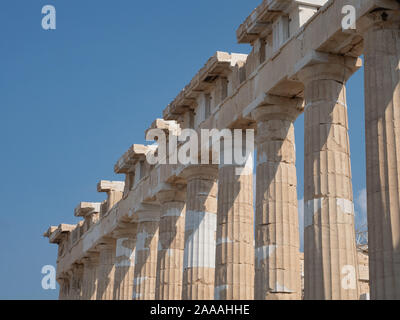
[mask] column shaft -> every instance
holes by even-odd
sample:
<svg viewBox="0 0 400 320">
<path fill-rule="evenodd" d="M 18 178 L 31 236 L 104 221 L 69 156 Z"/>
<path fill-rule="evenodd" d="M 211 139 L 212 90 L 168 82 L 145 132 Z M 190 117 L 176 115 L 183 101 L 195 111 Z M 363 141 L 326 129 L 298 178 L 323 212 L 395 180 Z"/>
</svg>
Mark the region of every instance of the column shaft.
<svg viewBox="0 0 400 320">
<path fill-rule="evenodd" d="M 97 278 L 99 262 L 99 254 L 93 253 L 88 257 L 83 260 L 84 266 L 83 277 L 82 300 L 96 300 L 97 284 Z"/>
<path fill-rule="evenodd" d="M 158 230 L 159 232 L 159 208 L 147 212 L 145 211 L 140 213 L 137 235 L 136 246 L 134 275 L 133 298 L 135 300 L 155 300 L 155 299 L 157 264 Z"/>
<path fill-rule="evenodd" d="M 183 287 L 182 299 L 186 300 L 205 300 L 214 299 L 215 264 L 217 196 L 217 185 L 216 181 L 218 172 L 216 167 L 208 165 L 190 166 L 184 170 L 187 180 L 187 203 L 185 225 L 185 239 L 184 262 Z"/>
<path fill-rule="evenodd" d="M 69 300 L 69 280 L 67 275 L 62 276 L 64 277 L 58 279 L 59 287 L 60 287 L 59 292 L 59 300 Z"/>
<path fill-rule="evenodd" d="M 133 296 L 134 270 L 135 255 L 136 239 L 136 228 L 125 230 L 119 230 L 115 232 L 116 240 L 116 253 L 115 266 L 114 289 L 114 300 L 132 300 Z"/>
<path fill-rule="evenodd" d="M 373 23 L 365 34 L 365 104 L 367 176 L 368 228 L 369 239 L 370 283 L 372 299 L 400 299 L 400 154 L 400 20 L 400 12 L 380 11 L 372 15 Z"/>
<path fill-rule="evenodd" d="M 185 217 L 185 192 L 177 190 L 161 191 L 156 197 L 161 204 L 161 215 L 159 233 L 159 240 L 157 262 L 157 273 L 156 296 L 156 300 L 180 300 L 182 297 L 182 281 L 184 245 Z"/>
<path fill-rule="evenodd" d="M 255 297 L 260 300 L 265 299 L 269 300 L 278 299 L 286 300 L 301 299 L 301 284 L 299 258 L 299 244 L 296 165 L 294 123 L 299 113 L 298 106 L 300 101 L 281 98 L 282 103 L 278 105 L 269 105 L 260 107 L 255 111 L 254 116 L 257 121 L 257 133 L 256 137 L 257 147 L 256 212 L 256 252 L 255 263 L 256 267 L 255 288 Z"/>
<path fill-rule="evenodd" d="M 82 292 L 83 284 L 82 286 L 83 278 L 83 265 L 79 264 L 74 264 L 72 267 L 71 273 L 70 292 L 70 299 L 73 300 L 81 300 L 82 298 Z"/>
<path fill-rule="evenodd" d="M 219 167 L 218 186 L 218 203 L 216 249 L 215 292 L 215 299 L 220 300 L 254 300 L 254 221 L 253 198 L 253 179 L 252 166 L 243 170 L 239 170 L 244 167 L 233 164 L 223 163 L 223 158 Z"/>
<path fill-rule="evenodd" d="M 114 285 L 115 263 L 115 252 L 116 244 L 114 239 L 107 239 L 107 243 L 102 244 L 98 246 L 99 252 L 99 269 L 98 280 L 96 300 L 112 300 L 113 298 Z"/>
<path fill-rule="evenodd" d="M 347 63 L 353 64 L 355 60 L 346 61 L 344 57 L 341 63 L 316 64 L 305 68 L 302 72 L 301 77 L 305 85 L 305 158 L 304 183 L 305 233 L 305 299 L 321 299 L 332 300 L 359 299 L 358 290 L 358 267 L 355 236 L 353 194 L 351 176 L 350 151 L 349 142 L 345 82 L 350 75 Z"/>
</svg>

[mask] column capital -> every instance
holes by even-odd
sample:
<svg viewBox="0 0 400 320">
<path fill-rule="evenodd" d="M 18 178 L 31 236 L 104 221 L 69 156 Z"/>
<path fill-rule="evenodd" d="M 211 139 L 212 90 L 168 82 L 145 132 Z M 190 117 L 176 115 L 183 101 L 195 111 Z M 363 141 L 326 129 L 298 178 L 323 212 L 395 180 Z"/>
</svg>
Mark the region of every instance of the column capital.
<svg viewBox="0 0 400 320">
<path fill-rule="evenodd" d="M 185 202 L 186 198 L 186 187 L 183 185 L 169 185 L 168 188 L 164 189 L 157 193 L 156 197 L 158 202 L 160 202 L 160 204 L 164 204 L 168 202 Z"/>
<path fill-rule="evenodd" d="M 84 267 L 83 269 L 83 264 L 81 263 L 74 263 L 72 266 L 71 270 L 70 270 L 73 276 L 77 276 L 78 274 L 78 276 L 83 275 Z"/>
<path fill-rule="evenodd" d="M 124 224 L 124 226 L 119 226 L 112 234 L 115 239 L 128 238 L 133 238 L 136 236 L 137 230 L 137 225 L 136 223 L 132 224 L 134 223 L 130 224 Z"/>
<path fill-rule="evenodd" d="M 293 78 L 297 78 L 306 85 L 312 81 L 323 80 L 334 80 L 344 84 L 358 69 L 362 67 L 362 60 L 359 58 L 335 55 L 316 51 L 312 51 L 295 65 Z"/>
<path fill-rule="evenodd" d="M 357 28 L 361 34 L 363 34 L 371 30 L 388 29 L 393 29 L 397 30 L 400 29 L 400 2 L 391 1 L 384 4 L 381 8 L 376 9 L 363 17 L 363 18 L 358 24 Z"/>
<path fill-rule="evenodd" d="M 85 256 L 85 257 L 81 259 L 81 261 L 85 267 L 90 266 L 97 265 L 99 262 L 99 253 L 91 253 Z"/>
<path fill-rule="evenodd" d="M 94 264 L 98 264 L 100 256 L 99 252 L 89 252 L 87 256 L 87 257 L 93 265 Z"/>
<path fill-rule="evenodd" d="M 57 282 L 61 284 L 62 283 L 67 283 L 65 282 L 69 281 L 69 277 L 68 270 L 67 272 L 63 272 L 57 276 Z"/>
<path fill-rule="evenodd" d="M 115 245 L 115 239 L 111 237 L 103 237 L 100 242 L 96 247 L 100 250 L 102 250 L 113 249 Z"/>
<path fill-rule="evenodd" d="M 262 93 L 251 103 L 246 107 L 242 113 L 243 118 L 250 118 L 256 120 L 254 115 L 254 111 L 259 107 L 276 105 L 278 106 L 287 105 L 291 105 L 295 104 L 298 108 L 302 108 L 302 99 L 298 98 L 290 98 L 276 95 L 272 95 L 267 93 Z"/>
<path fill-rule="evenodd" d="M 218 165 L 191 165 L 187 167 L 182 171 L 182 176 L 189 181 L 193 179 L 198 178 L 205 180 L 209 180 L 213 181 L 218 179 Z"/>
<path fill-rule="evenodd" d="M 159 205 L 147 203 L 141 203 L 139 207 L 135 210 L 135 214 L 137 218 L 137 222 L 139 223 L 144 222 L 156 222 L 160 220 L 161 209 Z"/>
<path fill-rule="evenodd" d="M 261 121 L 272 120 L 289 120 L 294 121 L 303 111 L 304 103 L 303 99 L 297 98 L 289 98 L 276 96 L 268 102 L 264 104 L 259 106 L 254 110 L 251 113 L 252 118 L 257 122 Z"/>
</svg>

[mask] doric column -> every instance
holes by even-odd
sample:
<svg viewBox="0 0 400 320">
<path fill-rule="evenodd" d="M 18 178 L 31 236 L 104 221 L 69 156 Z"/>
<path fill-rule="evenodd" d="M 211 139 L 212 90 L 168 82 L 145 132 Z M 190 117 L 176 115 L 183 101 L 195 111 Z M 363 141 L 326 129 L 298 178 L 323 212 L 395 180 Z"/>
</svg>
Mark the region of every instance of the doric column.
<svg viewBox="0 0 400 320">
<path fill-rule="evenodd" d="M 70 290 L 69 299 L 72 300 L 81 300 L 82 298 L 82 290 L 83 270 L 83 265 L 81 264 L 74 264 L 70 272 Z"/>
<path fill-rule="evenodd" d="M 133 294 L 134 265 L 135 259 L 136 236 L 137 228 L 137 224 L 125 224 L 124 226 L 113 233 L 116 240 L 115 274 L 114 279 L 114 300 L 132 300 Z"/>
<path fill-rule="evenodd" d="M 370 272 L 371 299 L 400 299 L 400 173 L 400 111 L 400 10 L 383 10 L 376 10 L 370 17 L 370 25 L 364 33 L 365 81 L 365 110 L 366 132 L 367 186 L 368 220 L 368 230 L 369 238 L 368 245 Z M 400 4 L 396 4 L 393 0 L 392 5 L 400 9 Z"/>
<path fill-rule="evenodd" d="M 159 231 L 159 238 L 157 262 L 157 272 L 156 295 L 156 300 L 180 300 L 182 296 L 182 275 L 184 247 L 185 219 L 185 199 L 186 195 L 185 190 L 176 186 L 171 186 L 171 189 L 163 191 L 157 194 L 157 199 L 161 205 L 161 215 Z"/>
<path fill-rule="evenodd" d="M 297 184 L 294 122 L 299 114 L 302 101 L 297 99 L 292 99 L 269 96 L 268 104 L 258 107 L 252 114 L 257 123 L 256 142 L 257 149 L 256 210 L 255 265 L 255 298 L 259 300 L 286 300 L 301 299 L 301 282 L 299 266 L 299 255 L 300 243 L 298 226 Z"/>
<path fill-rule="evenodd" d="M 218 183 L 218 201 L 216 243 L 215 288 L 215 299 L 220 300 L 254 300 L 254 221 L 253 198 L 253 161 L 252 154 L 246 155 L 250 157 L 251 166 L 244 168 L 244 165 L 237 165 L 235 161 L 234 152 L 232 152 L 231 157 L 228 161 L 224 158 L 225 152 L 230 152 L 231 146 L 233 147 L 232 151 L 238 148 L 237 152 L 242 156 L 245 152 L 246 147 L 244 143 L 239 146 L 237 141 L 229 141 L 229 139 L 224 139 L 224 147 L 221 153 L 221 162 L 219 166 Z"/>
<path fill-rule="evenodd" d="M 59 292 L 59 300 L 69 300 L 69 279 L 68 275 L 64 274 L 57 279 L 60 287 Z"/>
<path fill-rule="evenodd" d="M 66 273 L 66 286 L 67 284 L 66 292 L 66 296 L 65 294 L 66 299 L 64 300 L 74 300 L 76 299 L 74 290 L 73 289 L 73 274 L 72 270 L 68 270 Z"/>
<path fill-rule="evenodd" d="M 83 274 L 83 278 L 82 299 L 85 300 L 96 300 L 97 288 L 97 278 L 99 262 L 99 253 L 90 253 L 89 256 L 85 257 L 83 260 L 84 269 Z"/>
<path fill-rule="evenodd" d="M 205 300 L 214 299 L 215 263 L 216 230 L 217 208 L 217 182 L 218 172 L 217 167 L 210 165 L 194 165 L 185 169 L 184 174 L 187 180 L 187 202 L 186 207 L 185 230 L 184 269 L 182 298 L 185 300 Z"/>
<path fill-rule="evenodd" d="M 160 210 L 159 206 L 144 204 L 142 206 L 136 213 L 138 217 L 138 224 L 136 246 L 134 275 L 133 300 L 155 300 L 156 279 L 157 265 L 157 257 L 158 235 L 159 228 Z"/>
<path fill-rule="evenodd" d="M 314 53 L 299 73 L 300 78 L 305 86 L 305 154 L 304 159 L 305 165 L 304 176 L 305 240 L 304 244 L 305 258 L 305 299 L 343 300 L 348 299 L 358 299 L 358 267 L 355 236 L 353 195 L 352 186 L 345 82 L 360 65 L 360 60 L 348 57 L 331 56 L 324 54 Z"/>
<path fill-rule="evenodd" d="M 115 259 L 116 243 L 114 238 L 106 238 L 102 244 L 98 245 L 99 255 L 99 269 L 97 289 L 97 293 L 96 300 L 112 300 L 113 298 L 114 281 L 115 267 Z"/>
</svg>

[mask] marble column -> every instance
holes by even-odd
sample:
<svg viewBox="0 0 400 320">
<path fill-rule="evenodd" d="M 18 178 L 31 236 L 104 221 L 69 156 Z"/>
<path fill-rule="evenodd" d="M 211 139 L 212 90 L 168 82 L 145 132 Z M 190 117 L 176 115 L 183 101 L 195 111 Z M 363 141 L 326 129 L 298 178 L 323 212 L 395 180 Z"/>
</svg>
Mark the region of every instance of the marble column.
<svg viewBox="0 0 400 320">
<path fill-rule="evenodd" d="M 299 257 L 300 242 L 298 227 L 297 181 L 296 166 L 296 156 L 294 126 L 294 122 L 300 113 L 302 100 L 274 97 L 275 103 L 258 107 L 252 114 L 257 123 L 256 144 L 257 148 L 256 211 L 255 274 L 255 298 L 259 300 L 292 300 L 301 299 L 301 283 Z"/>
<path fill-rule="evenodd" d="M 251 167 L 246 167 L 235 163 L 234 151 L 232 154 L 232 160 L 225 161 L 224 155 L 227 150 L 231 149 L 229 145 L 224 145 L 221 155 L 221 162 L 219 166 L 218 183 L 217 235 L 216 240 L 215 291 L 215 300 L 254 300 L 254 221 L 253 198 L 253 154 L 247 155 L 250 159 L 251 163 Z M 239 148 L 238 152 L 242 155 L 246 152 L 244 143 L 239 146 L 233 144 L 228 139 L 224 139 L 224 143 L 231 143 L 232 149 Z"/>
<path fill-rule="evenodd" d="M 133 298 L 135 300 L 155 300 L 155 299 L 157 264 L 157 258 L 158 236 L 159 228 L 160 210 L 159 206 L 143 204 L 140 210 L 136 212 L 138 219 L 138 225 L 136 245 L 134 275 Z"/>
<path fill-rule="evenodd" d="M 96 300 L 97 288 L 97 284 L 98 278 L 97 280 L 99 261 L 99 253 L 91 253 L 83 259 L 84 270 L 83 273 L 83 279 L 82 300 Z"/>
<path fill-rule="evenodd" d="M 113 238 L 106 238 L 102 244 L 98 245 L 99 255 L 99 272 L 98 279 L 96 300 L 113 300 L 114 283 L 115 265 L 115 260 L 116 242 Z"/>
<path fill-rule="evenodd" d="M 64 274 L 62 276 L 57 279 L 60 288 L 59 291 L 59 300 L 69 300 L 69 280 L 68 275 Z"/>
<path fill-rule="evenodd" d="M 304 180 L 305 240 L 304 244 L 305 258 L 305 299 L 312 300 L 334 300 L 359 299 L 358 288 L 358 268 L 355 233 L 353 196 L 351 170 L 346 93 L 345 82 L 355 71 L 360 65 L 360 60 L 347 57 L 333 56 L 320 54 L 315 60 L 308 63 L 299 74 L 300 80 L 305 84 L 305 119 L 304 123 L 305 131 Z"/>
<path fill-rule="evenodd" d="M 368 17 L 370 25 L 364 33 L 365 81 L 365 110 L 366 132 L 367 186 L 368 222 L 368 230 L 369 238 L 368 247 L 369 255 L 371 299 L 400 299 L 400 156 L 400 10 L 377 10 Z M 399 9 L 400 4 L 396 4 Z"/>
<path fill-rule="evenodd" d="M 67 283 L 68 287 L 67 289 L 66 300 L 76 300 L 76 297 L 75 292 L 73 288 L 73 274 L 72 270 L 68 270 L 66 273 L 67 278 Z"/>
<path fill-rule="evenodd" d="M 157 199 L 161 205 L 161 215 L 159 231 L 159 238 L 157 264 L 156 300 L 180 300 L 182 297 L 182 275 L 184 247 L 185 219 L 185 205 L 186 191 L 180 187 L 171 185 L 171 189 L 163 191 L 157 194 Z"/>
<path fill-rule="evenodd" d="M 187 197 L 185 227 L 185 240 L 182 299 L 187 300 L 210 300 L 214 299 L 215 266 L 216 231 L 217 209 L 217 184 L 218 170 L 216 166 L 208 165 L 193 165 L 185 168 L 184 175 L 187 181 Z"/>
<path fill-rule="evenodd" d="M 133 287 L 135 255 L 137 225 L 133 224 L 132 226 L 117 230 L 113 234 L 116 240 L 115 274 L 114 279 L 114 300 L 132 300 L 133 294 Z"/>
<path fill-rule="evenodd" d="M 82 298 L 82 291 L 83 269 L 83 265 L 77 263 L 72 266 L 72 268 L 70 272 L 70 300 L 81 300 Z"/>
</svg>

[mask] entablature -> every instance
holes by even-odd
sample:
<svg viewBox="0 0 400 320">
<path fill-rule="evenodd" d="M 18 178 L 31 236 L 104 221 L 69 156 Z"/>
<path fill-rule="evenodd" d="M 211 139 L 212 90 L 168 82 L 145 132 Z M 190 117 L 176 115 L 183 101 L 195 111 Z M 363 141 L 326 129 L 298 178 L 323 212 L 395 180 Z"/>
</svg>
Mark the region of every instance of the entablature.
<svg viewBox="0 0 400 320">
<path fill-rule="evenodd" d="M 234 53 L 230 54 L 225 52 L 218 52 L 210 58 L 202 69 L 195 75 L 191 81 L 178 95 L 173 102 L 171 102 L 163 112 L 163 118 L 166 120 L 177 120 L 178 116 L 188 111 L 188 109 L 195 109 L 197 105 L 197 97 L 202 93 L 210 90 L 210 88 L 214 87 L 216 82 L 219 78 L 226 78 L 232 71 L 238 62 L 245 62 L 248 55 Z"/>
<path fill-rule="evenodd" d="M 49 238 L 49 242 L 54 244 L 58 244 L 68 237 L 68 234 L 72 232 L 78 226 L 74 225 L 64 224 L 60 224 L 58 227 L 52 226 L 48 229 L 44 235 L 45 237 Z"/>
</svg>

